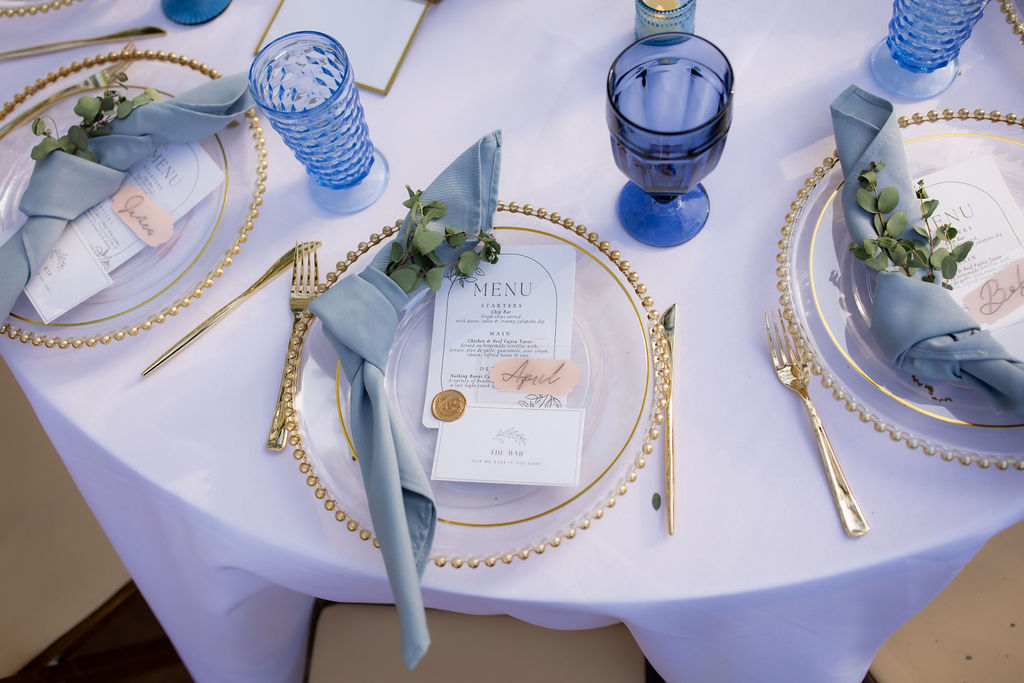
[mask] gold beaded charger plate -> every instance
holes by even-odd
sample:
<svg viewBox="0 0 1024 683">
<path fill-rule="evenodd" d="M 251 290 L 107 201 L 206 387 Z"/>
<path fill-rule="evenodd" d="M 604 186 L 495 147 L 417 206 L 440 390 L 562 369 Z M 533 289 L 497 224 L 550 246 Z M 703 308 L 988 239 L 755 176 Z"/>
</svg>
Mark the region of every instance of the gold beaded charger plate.
<svg viewBox="0 0 1024 683">
<path fill-rule="evenodd" d="M 81 0 L 51 0 L 44 2 L 37 0 L 0 0 L 0 16 L 17 17 L 34 16 L 38 14 L 43 14 L 63 8 Z"/>
<path fill-rule="evenodd" d="M 829 157 L 807 178 L 787 216 L 778 256 L 780 301 L 804 354 L 833 396 L 880 433 L 942 459 L 987 467 L 1024 469 L 1024 425 L 1019 417 L 997 412 L 984 398 L 963 383 L 927 381 L 893 366 L 879 351 L 868 329 L 873 301 L 868 269 L 848 251 L 850 240 L 843 215 L 839 190 L 843 179 L 837 156 Z M 984 155 L 994 159 L 1019 207 L 1024 208 L 1024 129 L 1015 115 L 947 110 L 900 119 L 910 173 L 916 178 Z M 1024 321 L 992 333 L 1015 358 L 1024 358 Z"/>
<path fill-rule="evenodd" d="M 158 247 L 146 247 L 110 273 L 113 283 L 50 323 L 43 323 L 25 295 L 21 295 L 0 331 L 8 338 L 51 348 L 91 347 L 134 336 L 184 309 L 211 286 L 239 252 L 259 211 L 265 179 L 265 155 L 258 119 L 251 113 L 200 143 L 224 174 L 223 183 L 176 222 L 173 238 Z M 30 148 L 40 139 L 31 132 L 31 121 L 38 116 L 51 117 L 60 132 L 78 118 L 71 112 L 80 95 L 104 90 L 66 89 L 81 82 L 84 76 L 127 57 L 128 93 L 153 86 L 166 96 L 192 89 L 218 72 L 187 57 L 128 49 L 72 64 L 26 88 L 0 112 L 0 127 L 40 102 L 52 100 L 41 113 L 33 115 L 0 137 L 0 239 L 4 239 L 25 220 L 17 205 L 28 183 L 34 162 L 29 157 Z"/>
<path fill-rule="evenodd" d="M 595 234 L 556 214 L 500 203 L 498 211 L 517 209 L 515 224 L 495 228 L 495 235 L 504 246 L 519 244 L 568 244 L 576 251 L 572 360 L 581 366 L 581 381 L 566 399 L 566 406 L 586 409 L 580 481 L 576 487 L 529 486 L 432 481 L 439 517 L 431 558 L 438 565 L 479 567 L 511 562 L 565 543 L 615 505 L 644 465 L 664 416 L 658 402 L 663 403 L 662 354 L 664 343 L 653 300 L 628 262 Z M 303 475 L 329 514 L 365 540 L 374 540 L 358 462 L 346 429 L 349 385 L 318 322 L 311 317 L 293 340 L 299 362 L 288 406 L 295 427 L 290 440 Z M 390 352 L 385 372 L 388 392 L 424 469 L 430 473 L 437 432 L 422 425 L 434 295 L 425 288 L 407 306 Z M 390 227 L 343 262 L 328 282 L 345 276 L 360 255 L 393 232 Z M 552 230 L 548 221 L 568 230 Z"/>
</svg>

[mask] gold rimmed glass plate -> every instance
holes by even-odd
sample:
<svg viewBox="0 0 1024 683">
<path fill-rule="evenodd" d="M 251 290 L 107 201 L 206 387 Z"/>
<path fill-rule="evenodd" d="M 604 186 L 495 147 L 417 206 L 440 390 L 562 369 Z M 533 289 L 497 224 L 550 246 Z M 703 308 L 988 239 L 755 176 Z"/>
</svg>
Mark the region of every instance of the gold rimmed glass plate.
<svg viewBox="0 0 1024 683">
<path fill-rule="evenodd" d="M 58 10 L 64 7 L 69 6 L 76 2 L 81 2 L 81 0 L 52 0 L 44 2 L 37 0 L 0 0 L 0 16 L 16 17 L 33 16 Z"/>
<path fill-rule="evenodd" d="M 176 223 L 173 239 L 157 247 L 147 247 L 110 273 L 114 283 L 50 323 L 43 323 L 24 294 L 20 296 L 2 330 L 7 337 L 50 348 L 89 347 L 135 335 L 178 313 L 211 286 L 239 251 L 258 211 L 265 177 L 264 151 L 257 131 L 258 121 L 252 113 L 200 143 L 224 174 L 224 182 Z M 33 163 L 28 152 L 38 139 L 30 130 L 31 117 L 0 138 L 0 239 L 5 239 L 25 221 L 17 206 L 30 178 Z M 217 72 L 186 58 L 167 59 L 136 50 L 124 52 L 131 57 L 127 68 L 130 94 L 136 88 L 153 87 L 166 95 L 184 92 L 207 80 Z M 12 121 L 19 113 L 83 80 L 83 75 L 123 57 L 119 52 L 93 59 L 88 67 L 78 63 L 43 82 L 43 87 L 25 89 L 31 94 L 11 109 L 6 118 Z M 89 91 L 78 90 L 49 104 L 39 115 L 52 118 L 60 131 L 76 119 L 72 111 L 77 98 Z"/>
<path fill-rule="evenodd" d="M 567 406 L 586 409 L 580 481 L 576 487 L 530 486 L 433 481 L 432 486 L 438 506 L 439 522 L 432 551 L 434 563 L 477 566 L 509 561 L 559 545 L 603 515 L 636 476 L 657 435 L 652 407 L 661 388 L 654 372 L 657 361 L 650 349 L 650 298 L 638 295 L 617 264 L 630 265 L 618 256 L 618 264 L 576 231 L 556 231 L 524 216 L 516 216 L 515 225 L 494 228 L 496 236 L 507 249 L 516 244 L 569 244 L 576 254 L 575 295 L 571 359 L 580 365 L 584 379 L 567 398 Z M 315 319 L 304 333 L 296 394 L 293 402 L 298 438 L 296 457 L 328 510 L 367 540 L 373 537 L 360 471 L 346 429 L 349 387 L 331 347 Z M 437 431 L 422 425 L 434 295 L 424 289 L 408 305 L 390 352 L 386 370 L 388 392 L 426 472 L 431 469 Z"/>
<path fill-rule="evenodd" d="M 796 326 L 800 341 L 826 388 L 880 432 L 932 455 L 969 464 L 1024 469 L 1024 419 L 995 411 L 984 398 L 962 383 L 929 381 L 898 369 L 882 357 L 870 333 L 869 322 L 873 299 L 867 268 L 848 252 L 849 238 L 838 193 L 843 178 L 837 160 L 831 157 L 809 177 L 788 218 L 780 259 L 780 287 L 787 316 Z M 1018 205 L 1024 207 L 1024 131 L 1013 116 L 1011 125 L 1000 118 L 955 115 L 950 111 L 900 120 L 910 172 L 916 178 L 984 155 L 994 159 Z M 993 332 L 997 340 L 1018 359 L 1024 358 L 1024 322 Z"/>
</svg>

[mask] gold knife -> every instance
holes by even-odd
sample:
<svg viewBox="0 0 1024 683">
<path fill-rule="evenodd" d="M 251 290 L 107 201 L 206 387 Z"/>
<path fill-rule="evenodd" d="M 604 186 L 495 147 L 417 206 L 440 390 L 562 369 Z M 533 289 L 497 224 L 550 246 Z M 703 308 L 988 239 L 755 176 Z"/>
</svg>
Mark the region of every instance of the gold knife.
<svg viewBox="0 0 1024 683">
<path fill-rule="evenodd" d="M 201 323 L 171 347 L 141 373 L 143 378 L 160 366 L 193 341 L 198 338 L 242 303 L 259 290 L 282 273 L 291 268 L 295 253 L 295 246 L 286 252 L 259 278 L 252 285 L 231 301 Z"/>
<path fill-rule="evenodd" d="M 63 41 L 12 50 L 0 53 L 0 60 L 10 59 L 47 53 L 96 44 L 121 41 L 129 39 L 161 36 L 166 35 L 166 30 L 156 26 L 142 26 L 102 36 L 75 40 Z"/>
<path fill-rule="evenodd" d="M 664 432 L 665 454 L 666 511 L 668 520 L 668 534 L 674 534 L 675 524 L 675 490 L 673 416 L 673 403 L 674 393 L 673 380 L 674 358 L 674 337 L 676 322 L 676 306 L 674 302 L 665 312 L 662 319 L 662 324 L 664 328 L 664 337 L 667 343 L 668 362 L 665 371 L 667 375 L 666 405 L 665 414 Z"/>
</svg>

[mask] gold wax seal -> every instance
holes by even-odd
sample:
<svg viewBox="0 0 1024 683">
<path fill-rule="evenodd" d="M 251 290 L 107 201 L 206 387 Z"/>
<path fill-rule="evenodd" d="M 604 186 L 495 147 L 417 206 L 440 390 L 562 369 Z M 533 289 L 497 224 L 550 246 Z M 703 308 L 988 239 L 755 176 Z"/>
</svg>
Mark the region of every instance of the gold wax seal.
<svg viewBox="0 0 1024 683">
<path fill-rule="evenodd" d="M 464 414 L 467 404 L 466 397 L 459 391 L 452 389 L 440 391 L 433 399 L 431 406 L 431 411 L 434 417 L 442 421 L 449 422 L 457 420 Z"/>
</svg>

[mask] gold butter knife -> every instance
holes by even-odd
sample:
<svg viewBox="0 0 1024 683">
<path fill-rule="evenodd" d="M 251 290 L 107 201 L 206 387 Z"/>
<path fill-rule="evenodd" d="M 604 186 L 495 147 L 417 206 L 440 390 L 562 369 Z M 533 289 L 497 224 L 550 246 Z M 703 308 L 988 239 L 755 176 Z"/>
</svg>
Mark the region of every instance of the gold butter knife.
<svg viewBox="0 0 1024 683">
<path fill-rule="evenodd" d="M 30 56 L 108 42 L 117 42 L 130 39 L 160 36 L 166 35 L 166 30 L 156 26 L 142 26 L 102 36 L 75 40 L 64 41 L 0 52 L 0 60 Z"/>
<path fill-rule="evenodd" d="M 171 347 L 141 373 L 143 378 L 160 366 L 181 350 L 203 334 L 251 296 L 282 273 L 290 269 L 294 258 L 296 247 L 293 247 L 286 252 L 259 278 L 252 285 L 231 301 L 201 323 Z"/>
<path fill-rule="evenodd" d="M 668 362 L 665 370 L 667 381 L 665 418 L 664 429 L 665 458 L 666 508 L 669 535 L 674 534 L 675 526 L 675 468 L 673 422 L 673 405 L 674 393 L 673 380 L 674 358 L 674 338 L 676 322 L 676 306 L 674 302 L 665 312 L 662 319 L 662 324 L 664 328 L 664 337 L 667 343 Z"/>
</svg>

